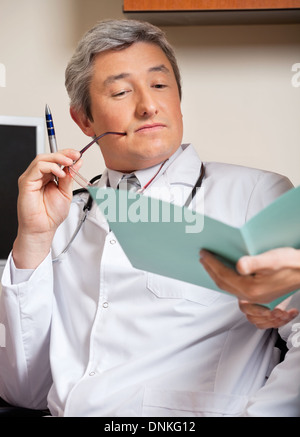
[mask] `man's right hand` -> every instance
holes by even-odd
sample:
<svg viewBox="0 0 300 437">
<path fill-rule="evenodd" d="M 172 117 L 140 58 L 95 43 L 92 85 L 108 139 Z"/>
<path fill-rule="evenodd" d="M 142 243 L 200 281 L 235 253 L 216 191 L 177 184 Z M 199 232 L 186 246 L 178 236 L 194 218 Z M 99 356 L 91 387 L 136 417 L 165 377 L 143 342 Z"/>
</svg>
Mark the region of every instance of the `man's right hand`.
<svg viewBox="0 0 300 437">
<path fill-rule="evenodd" d="M 73 180 L 66 170 L 62 169 L 61 167 L 72 165 L 81 155 L 78 151 L 70 149 L 66 149 L 52 154 L 41 154 L 36 157 L 19 179 L 18 214 L 18 234 L 13 246 L 13 256 L 14 262 L 17 268 L 28 269 L 33 269 L 37 267 L 49 253 L 53 237 L 58 226 L 64 221 L 68 214 L 72 197 Z M 55 175 L 59 181 L 58 186 L 54 180 Z M 77 170 L 80 166 L 80 160 L 76 165 Z"/>
</svg>

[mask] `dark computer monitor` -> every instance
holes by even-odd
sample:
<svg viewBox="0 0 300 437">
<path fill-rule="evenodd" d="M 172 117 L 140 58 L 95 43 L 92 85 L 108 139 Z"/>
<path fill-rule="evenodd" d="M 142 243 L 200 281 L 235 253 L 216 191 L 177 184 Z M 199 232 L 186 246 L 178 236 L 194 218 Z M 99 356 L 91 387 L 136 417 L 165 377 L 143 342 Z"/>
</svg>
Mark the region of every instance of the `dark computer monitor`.
<svg viewBox="0 0 300 437">
<path fill-rule="evenodd" d="M 17 207 L 18 185 L 18 178 L 25 170 L 36 155 L 45 151 L 45 120 L 41 117 L 0 116 L 0 199 L 1 203 L 0 224 L 0 278 L 2 275 L 3 269 L 15 238 L 17 230 Z"/>
</svg>

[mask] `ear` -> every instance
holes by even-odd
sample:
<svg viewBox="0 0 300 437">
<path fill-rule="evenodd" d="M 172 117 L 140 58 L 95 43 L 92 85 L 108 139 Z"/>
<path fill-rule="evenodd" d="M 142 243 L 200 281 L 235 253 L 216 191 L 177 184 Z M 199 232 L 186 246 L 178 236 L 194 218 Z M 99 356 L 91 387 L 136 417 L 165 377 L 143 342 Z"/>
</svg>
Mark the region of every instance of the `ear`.
<svg viewBox="0 0 300 437">
<path fill-rule="evenodd" d="M 72 118 L 74 121 L 87 136 L 93 137 L 95 134 L 92 124 L 88 117 L 86 116 L 82 110 L 76 110 L 72 107 L 70 107 L 70 114 Z"/>
</svg>

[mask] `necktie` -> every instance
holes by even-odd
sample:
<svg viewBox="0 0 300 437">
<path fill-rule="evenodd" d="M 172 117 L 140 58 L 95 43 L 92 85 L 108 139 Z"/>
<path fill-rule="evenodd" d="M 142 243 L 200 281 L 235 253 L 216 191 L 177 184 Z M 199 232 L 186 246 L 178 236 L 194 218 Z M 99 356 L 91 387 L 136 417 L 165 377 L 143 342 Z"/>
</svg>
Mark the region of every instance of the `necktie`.
<svg viewBox="0 0 300 437">
<path fill-rule="evenodd" d="M 118 185 L 118 189 L 122 189 L 130 191 L 136 191 L 141 187 L 140 183 L 138 179 L 135 175 L 134 173 L 127 175 L 123 175 L 123 176 Z"/>
</svg>

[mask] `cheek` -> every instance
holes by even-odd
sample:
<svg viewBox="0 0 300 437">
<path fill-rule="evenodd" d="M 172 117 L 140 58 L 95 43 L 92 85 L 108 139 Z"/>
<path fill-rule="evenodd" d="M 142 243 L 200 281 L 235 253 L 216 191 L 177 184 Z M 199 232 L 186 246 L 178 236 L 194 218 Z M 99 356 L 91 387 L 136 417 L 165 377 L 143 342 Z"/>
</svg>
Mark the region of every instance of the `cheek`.
<svg viewBox="0 0 300 437">
<path fill-rule="evenodd" d="M 183 117 L 180 109 L 178 110 L 177 110 L 172 113 L 172 117 L 173 123 L 178 134 L 182 134 L 183 132 Z"/>
<path fill-rule="evenodd" d="M 129 120 L 128 115 L 129 111 L 124 109 L 117 108 L 113 111 L 103 111 L 95 116 L 94 120 L 95 124 L 103 130 L 110 131 L 110 130 L 117 131 L 123 131 L 127 127 Z"/>
<path fill-rule="evenodd" d="M 104 125 L 108 123 L 109 123 L 112 118 L 116 117 L 115 113 L 112 108 L 110 108 L 106 101 L 103 99 L 98 98 L 97 100 L 93 101 L 92 100 L 91 108 L 91 112 L 94 122 L 95 125 L 103 126 Z"/>
<path fill-rule="evenodd" d="M 163 102 L 161 106 L 163 110 L 163 112 L 169 116 L 173 121 L 175 120 L 177 121 L 182 120 L 181 103 L 179 97 L 180 96 L 174 96 L 174 95 L 168 99 L 167 102 Z"/>
</svg>

